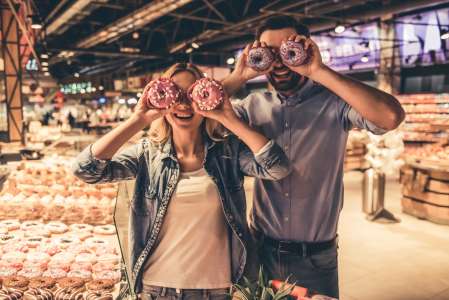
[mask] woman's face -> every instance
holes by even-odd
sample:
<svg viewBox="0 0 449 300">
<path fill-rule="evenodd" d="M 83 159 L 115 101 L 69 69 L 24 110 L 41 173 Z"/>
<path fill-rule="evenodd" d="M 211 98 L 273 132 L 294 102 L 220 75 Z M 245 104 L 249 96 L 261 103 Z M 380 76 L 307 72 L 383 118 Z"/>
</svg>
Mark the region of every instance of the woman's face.
<svg viewBox="0 0 449 300">
<path fill-rule="evenodd" d="M 189 99 L 183 98 L 181 102 L 175 105 L 171 113 L 167 114 L 166 118 L 168 122 L 172 127 L 173 131 L 198 130 L 204 118 L 200 115 L 195 113 Z M 182 71 L 177 73 L 170 78 L 185 92 L 184 97 L 190 87 L 196 80 L 195 76 L 191 72 L 187 71 Z"/>
</svg>

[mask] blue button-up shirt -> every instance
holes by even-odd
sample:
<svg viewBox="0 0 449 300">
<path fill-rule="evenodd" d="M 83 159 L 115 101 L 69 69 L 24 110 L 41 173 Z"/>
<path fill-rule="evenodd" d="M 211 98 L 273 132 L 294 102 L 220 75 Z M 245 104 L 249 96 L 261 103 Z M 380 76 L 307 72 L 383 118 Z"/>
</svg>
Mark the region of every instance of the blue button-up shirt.
<svg viewBox="0 0 449 300">
<path fill-rule="evenodd" d="M 293 171 L 285 178 L 279 181 L 255 180 L 252 217 L 252 225 L 267 236 L 280 240 L 313 242 L 330 240 L 336 237 L 338 219 L 343 203 L 343 167 L 348 131 L 353 127 L 366 129 L 376 134 L 381 134 L 386 131 L 366 120 L 349 105 L 323 86 L 308 80 L 305 84 L 295 95 L 285 98 L 273 92 L 263 92 L 250 94 L 245 100 L 233 102 L 236 112 L 253 127 L 268 137 L 274 139 L 283 149 L 292 163 Z"/>
</svg>

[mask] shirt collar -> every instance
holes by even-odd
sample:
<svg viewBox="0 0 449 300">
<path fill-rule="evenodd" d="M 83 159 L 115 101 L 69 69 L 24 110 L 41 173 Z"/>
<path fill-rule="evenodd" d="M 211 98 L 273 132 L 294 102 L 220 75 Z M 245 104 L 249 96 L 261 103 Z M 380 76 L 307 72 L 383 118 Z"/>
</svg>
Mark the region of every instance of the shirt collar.
<svg viewBox="0 0 449 300">
<path fill-rule="evenodd" d="M 302 102 L 306 96 L 313 87 L 314 86 L 314 82 L 310 79 L 307 78 L 307 80 L 303 86 L 296 92 L 292 95 L 288 96 L 285 96 L 279 93 L 277 93 L 278 98 L 279 98 L 282 103 L 286 102 L 287 103 L 294 104 Z"/>
</svg>

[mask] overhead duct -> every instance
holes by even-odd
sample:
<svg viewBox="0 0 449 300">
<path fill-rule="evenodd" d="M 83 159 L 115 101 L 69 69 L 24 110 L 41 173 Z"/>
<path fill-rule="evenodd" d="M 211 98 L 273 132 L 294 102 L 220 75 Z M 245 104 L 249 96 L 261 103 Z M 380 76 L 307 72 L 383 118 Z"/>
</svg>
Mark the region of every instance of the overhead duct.
<svg viewBox="0 0 449 300">
<path fill-rule="evenodd" d="M 82 48 L 89 48 L 104 42 L 110 39 L 119 37 L 141 28 L 159 18 L 160 17 L 172 12 L 181 7 L 193 1 L 191 0 L 163 0 L 161 1 L 154 1 L 138 9 L 132 13 L 114 22 L 79 42 L 75 47 Z"/>
<path fill-rule="evenodd" d="M 68 23 L 75 21 L 80 21 L 92 12 L 96 7 L 91 0 L 77 0 L 66 10 L 52 22 L 46 27 L 46 31 L 47 35 L 56 34 L 60 34 L 66 31 L 69 27 Z M 108 0 L 97 0 L 96 3 L 104 3 L 108 2 Z"/>
</svg>

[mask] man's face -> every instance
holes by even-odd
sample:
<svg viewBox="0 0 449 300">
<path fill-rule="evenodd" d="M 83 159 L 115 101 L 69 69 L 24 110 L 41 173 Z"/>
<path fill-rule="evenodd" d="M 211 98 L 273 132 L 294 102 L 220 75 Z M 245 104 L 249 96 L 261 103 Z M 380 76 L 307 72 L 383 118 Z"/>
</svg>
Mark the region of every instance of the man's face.
<svg viewBox="0 0 449 300">
<path fill-rule="evenodd" d="M 279 92 L 283 93 L 287 93 L 295 91 L 299 86 L 301 82 L 303 82 L 304 78 L 298 74 L 292 71 L 286 66 L 282 62 L 279 55 L 279 48 L 283 40 L 287 40 L 290 36 L 298 34 L 297 33 L 294 28 L 282 28 L 284 29 L 271 30 L 267 30 L 262 33 L 260 37 L 260 42 L 265 42 L 267 46 L 274 49 L 277 53 L 275 56 L 276 58 L 273 64 L 273 70 L 267 74 L 267 77 L 272 86 Z"/>
</svg>

